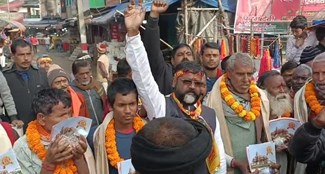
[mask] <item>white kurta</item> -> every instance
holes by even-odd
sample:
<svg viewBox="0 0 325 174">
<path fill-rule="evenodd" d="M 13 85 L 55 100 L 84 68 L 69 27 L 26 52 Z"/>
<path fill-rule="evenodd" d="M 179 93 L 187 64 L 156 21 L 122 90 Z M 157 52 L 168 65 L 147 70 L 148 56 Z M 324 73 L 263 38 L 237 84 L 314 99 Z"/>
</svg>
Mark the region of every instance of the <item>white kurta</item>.
<svg viewBox="0 0 325 174">
<path fill-rule="evenodd" d="M 166 114 L 166 100 L 164 95 L 160 93 L 157 83 L 155 81 L 150 68 L 148 59 L 146 51 L 144 46 L 141 40 L 140 33 L 136 36 L 132 37 L 126 37 L 126 58 L 132 70 L 132 76 L 133 80 L 137 87 L 138 92 L 142 100 L 144 106 L 147 112 L 147 115 L 150 120 L 154 118 L 164 117 Z M 220 133 L 220 128 L 218 120 L 216 118 L 216 128 L 214 133 L 214 137 L 217 143 L 220 154 L 220 158 L 221 166 L 219 170 L 214 173 L 218 174 L 226 174 L 226 164 L 225 153 L 223 144 Z"/>
</svg>

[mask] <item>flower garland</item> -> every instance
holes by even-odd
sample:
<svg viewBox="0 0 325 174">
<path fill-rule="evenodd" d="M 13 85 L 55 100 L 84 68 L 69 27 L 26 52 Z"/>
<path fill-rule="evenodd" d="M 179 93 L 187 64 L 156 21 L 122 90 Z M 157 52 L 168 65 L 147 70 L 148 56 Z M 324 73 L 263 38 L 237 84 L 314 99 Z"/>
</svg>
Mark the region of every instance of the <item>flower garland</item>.
<svg viewBox="0 0 325 174">
<path fill-rule="evenodd" d="M 254 121 L 255 119 L 261 115 L 261 101 L 256 84 L 252 81 L 249 90 L 250 95 L 251 99 L 250 100 L 251 106 L 251 110 L 249 111 L 245 110 L 243 105 L 240 104 L 233 96 L 229 90 L 226 84 L 226 79 L 227 75 L 225 74 L 222 78 L 222 80 L 220 84 L 220 90 L 222 98 L 226 103 L 238 116 L 242 118 L 246 121 Z"/>
<path fill-rule="evenodd" d="M 111 165 L 112 166 L 116 168 L 117 168 L 117 164 L 122 161 L 124 161 L 124 159 L 120 157 L 120 156 L 117 149 L 116 141 L 115 126 L 115 122 L 113 118 L 108 125 L 106 129 L 105 139 L 106 139 L 105 145 L 106 149 L 107 157 Z M 136 132 L 136 133 L 140 130 L 141 130 L 144 125 L 144 123 L 140 117 L 139 116 L 135 116 L 133 120 L 133 128 Z"/>
<path fill-rule="evenodd" d="M 180 101 L 177 98 L 175 93 L 172 93 L 172 96 L 178 106 L 181 110 L 181 111 L 187 115 L 192 119 L 196 119 L 194 120 L 199 119 L 197 118 L 201 115 L 202 109 L 202 105 L 199 99 L 196 104 L 196 109 L 194 111 L 190 111 L 184 108 Z"/>
<path fill-rule="evenodd" d="M 47 150 L 41 141 L 41 136 L 48 137 L 49 133 L 44 130 L 42 126 L 39 125 L 37 121 L 33 121 L 28 124 L 27 130 L 26 128 L 26 137 L 28 145 L 32 152 L 34 152 L 38 157 L 41 161 L 44 161 L 46 156 Z M 77 168 L 74 163 L 72 159 L 71 159 L 63 163 L 55 166 L 54 174 L 74 174 L 77 172 Z"/>
<path fill-rule="evenodd" d="M 310 82 L 306 85 L 305 90 L 305 98 L 306 102 L 313 112 L 317 115 L 324 109 L 324 106 L 320 104 L 321 103 L 317 100 L 314 84 Z"/>
</svg>

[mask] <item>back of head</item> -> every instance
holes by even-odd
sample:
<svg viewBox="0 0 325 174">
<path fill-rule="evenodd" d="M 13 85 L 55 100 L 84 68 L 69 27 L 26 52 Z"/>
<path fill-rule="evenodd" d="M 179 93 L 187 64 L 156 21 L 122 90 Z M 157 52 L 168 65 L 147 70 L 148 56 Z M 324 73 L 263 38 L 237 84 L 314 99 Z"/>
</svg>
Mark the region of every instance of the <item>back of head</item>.
<svg viewBox="0 0 325 174">
<path fill-rule="evenodd" d="M 265 89 L 265 83 L 267 79 L 273 76 L 281 75 L 278 71 L 274 70 L 269 70 L 271 71 L 268 71 L 262 74 L 259 78 L 257 82 L 257 86 L 262 89 Z"/>
<path fill-rule="evenodd" d="M 297 67 L 298 66 L 298 62 L 297 64 L 294 60 L 291 60 L 282 65 L 281 72 L 281 74 L 285 73 L 286 71 L 291 70 Z"/>
<path fill-rule="evenodd" d="M 227 61 L 230 57 L 230 55 L 225 57 L 224 57 L 222 61 L 221 62 L 221 69 L 224 71 L 226 71 L 227 65 Z"/>
<path fill-rule="evenodd" d="M 205 160 L 211 151 L 212 145 L 212 137 L 207 128 L 202 124 L 194 120 L 185 120 L 178 118 L 167 117 L 155 119 L 144 126 L 142 130 L 133 138 L 131 148 L 131 154 L 132 162 L 136 170 L 141 174 L 191 174 L 199 166 L 206 162 Z"/>
<path fill-rule="evenodd" d="M 83 53 L 78 55 L 76 60 L 72 63 L 72 72 L 74 75 L 78 73 L 80 67 L 86 67 L 90 66 L 91 68 L 91 57 L 87 54 Z"/>
<path fill-rule="evenodd" d="M 117 78 L 117 79 L 113 81 L 110 85 L 107 90 L 107 94 L 110 105 L 113 106 L 114 103 L 116 98 L 116 94 L 121 93 L 119 94 L 126 95 L 130 93 L 133 92 L 137 95 L 138 95 L 137 90 L 135 83 L 131 80 L 127 78 Z"/>
<path fill-rule="evenodd" d="M 302 30 L 306 28 L 308 23 L 307 24 L 307 20 L 306 17 L 302 15 L 299 15 L 297 16 L 291 21 L 290 26 L 292 28 L 298 28 L 302 29 Z"/>
<path fill-rule="evenodd" d="M 193 61 L 184 61 L 186 62 L 182 62 L 175 67 L 175 72 L 181 71 L 185 72 L 189 72 L 195 74 L 200 73 L 204 74 L 204 70 L 203 70 L 202 66 L 201 66 L 197 63 Z"/>
<path fill-rule="evenodd" d="M 125 58 L 120 60 L 119 61 L 117 65 L 117 71 L 118 77 L 127 77 L 130 72 L 131 72 L 131 68 Z"/>
<path fill-rule="evenodd" d="M 325 36 L 325 27 L 323 26 L 319 26 L 318 28 L 317 26 L 315 33 L 316 37 L 319 42 L 323 41 Z"/>
<path fill-rule="evenodd" d="M 31 49 L 31 46 L 28 42 L 23 39 L 17 39 L 13 41 L 11 45 L 11 50 L 12 54 L 15 54 L 16 53 L 17 47 L 30 47 Z"/>
<path fill-rule="evenodd" d="M 34 112 L 35 115 L 39 113 L 44 113 L 42 114 L 47 115 L 53 112 L 52 109 L 53 107 L 57 105 L 61 102 L 64 106 L 69 107 L 71 107 L 71 99 L 69 95 L 65 91 L 58 89 L 44 89 L 40 91 L 39 91 L 33 99 L 32 104 L 32 108 Z"/>
</svg>

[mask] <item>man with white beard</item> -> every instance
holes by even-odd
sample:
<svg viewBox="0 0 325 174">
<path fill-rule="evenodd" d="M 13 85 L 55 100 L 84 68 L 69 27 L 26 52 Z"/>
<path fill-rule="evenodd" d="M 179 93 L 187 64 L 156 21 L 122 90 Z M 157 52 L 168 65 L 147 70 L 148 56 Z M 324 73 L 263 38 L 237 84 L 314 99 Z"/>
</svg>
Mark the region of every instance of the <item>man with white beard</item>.
<svg viewBox="0 0 325 174">
<path fill-rule="evenodd" d="M 280 118 L 286 117 L 290 117 L 293 115 L 292 112 L 292 101 L 290 96 L 288 92 L 288 89 L 284 80 L 284 79 L 279 72 L 275 70 L 272 70 L 265 73 L 259 78 L 258 82 L 257 82 L 260 88 L 265 89 L 268 98 L 270 103 L 270 120 Z M 284 146 L 277 146 L 276 149 L 277 153 L 276 154 L 277 162 L 282 165 L 281 166 L 280 173 L 287 173 L 287 170 L 291 169 L 290 168 L 288 164 L 288 157 L 286 151 L 288 149 L 287 145 L 282 145 Z"/>
<path fill-rule="evenodd" d="M 271 70 L 263 74 L 259 79 L 257 83 L 258 83 L 259 87 L 266 90 L 268 99 L 269 99 L 271 112 L 270 119 L 274 119 L 284 117 L 291 117 L 292 115 L 292 101 L 290 96 L 288 92 L 288 89 L 285 82 L 283 78 L 279 72 L 275 70 Z"/>
</svg>

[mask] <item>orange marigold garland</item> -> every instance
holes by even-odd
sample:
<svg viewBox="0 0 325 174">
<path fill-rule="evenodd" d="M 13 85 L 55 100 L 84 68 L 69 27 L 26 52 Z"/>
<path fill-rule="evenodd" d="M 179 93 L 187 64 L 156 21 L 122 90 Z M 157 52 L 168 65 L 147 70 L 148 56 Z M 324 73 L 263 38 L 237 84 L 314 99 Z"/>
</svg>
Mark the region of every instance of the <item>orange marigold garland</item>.
<svg viewBox="0 0 325 174">
<path fill-rule="evenodd" d="M 245 110 L 243 105 L 242 105 L 234 98 L 232 94 L 229 90 L 226 84 L 226 79 L 227 75 L 225 74 L 222 78 L 222 80 L 220 84 L 220 90 L 222 98 L 233 111 L 246 121 L 253 121 L 258 117 L 261 115 L 261 101 L 256 84 L 252 81 L 249 90 L 250 95 L 251 99 L 250 100 L 251 106 L 251 110 L 249 111 Z"/>
<path fill-rule="evenodd" d="M 310 82 L 306 85 L 305 92 L 305 98 L 306 102 L 312 111 L 317 115 L 325 108 L 323 107 L 325 106 L 321 105 L 316 96 L 315 88 L 313 83 L 311 82 Z"/>
<path fill-rule="evenodd" d="M 41 161 L 44 161 L 46 156 L 47 150 L 41 141 L 41 135 L 48 137 L 49 135 L 38 123 L 37 121 L 33 121 L 28 124 L 28 126 L 26 130 L 26 137 L 28 145 L 32 152 L 34 152 L 38 157 Z M 74 163 L 73 160 L 69 160 L 64 163 L 55 166 L 54 174 L 74 174 L 77 172 L 77 168 Z"/>
<path fill-rule="evenodd" d="M 107 157 L 111 165 L 112 166 L 116 168 L 117 168 L 117 164 L 122 161 L 124 161 L 124 159 L 120 157 L 119 153 L 118 152 L 116 143 L 115 124 L 114 124 L 115 122 L 113 118 L 108 125 L 106 129 L 105 139 L 106 139 L 105 145 L 106 149 Z M 144 123 L 140 117 L 139 116 L 135 116 L 133 120 L 133 128 L 136 132 L 136 133 L 140 130 L 141 130 L 144 125 Z"/>
</svg>

